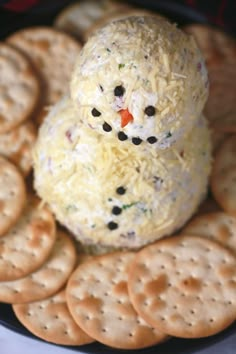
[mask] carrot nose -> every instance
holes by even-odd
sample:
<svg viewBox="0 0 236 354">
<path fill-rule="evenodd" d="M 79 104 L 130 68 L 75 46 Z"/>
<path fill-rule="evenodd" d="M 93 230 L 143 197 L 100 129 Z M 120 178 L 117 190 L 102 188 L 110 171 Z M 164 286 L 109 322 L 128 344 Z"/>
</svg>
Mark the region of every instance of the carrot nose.
<svg viewBox="0 0 236 354">
<path fill-rule="evenodd" d="M 119 111 L 119 112 L 121 116 L 121 126 L 122 128 L 126 126 L 129 122 L 133 122 L 133 118 L 134 119 L 132 115 L 129 111 L 128 109 L 123 109 Z"/>
</svg>

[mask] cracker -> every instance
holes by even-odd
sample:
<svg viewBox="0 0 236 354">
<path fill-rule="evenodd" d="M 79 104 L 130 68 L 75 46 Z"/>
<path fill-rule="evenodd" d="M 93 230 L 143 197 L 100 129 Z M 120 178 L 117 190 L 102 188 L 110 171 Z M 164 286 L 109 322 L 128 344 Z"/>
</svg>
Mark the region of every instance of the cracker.
<svg viewBox="0 0 236 354">
<path fill-rule="evenodd" d="M 222 132 L 236 132 L 236 69 L 235 65 L 236 55 L 236 41 L 228 35 L 217 29 L 204 25 L 195 24 L 185 27 L 186 31 L 194 36 L 205 58 L 208 70 L 210 85 L 210 91 L 209 98 L 206 104 L 205 111 L 206 115 L 210 122 L 213 128 Z"/>
<path fill-rule="evenodd" d="M 135 254 L 131 252 L 117 252 L 108 255 L 98 256 L 79 265 L 69 280 L 66 292 L 69 309 L 76 322 L 86 333 L 98 341 L 111 347 L 123 349 L 136 349 L 150 346 L 160 342 L 167 338 L 166 336 L 145 323 L 137 314 L 130 302 L 127 289 L 127 270 L 131 261 L 135 258 Z"/>
<path fill-rule="evenodd" d="M 186 226 L 182 232 L 185 234 L 200 236 L 209 238 L 215 240 L 219 242 L 224 246 L 230 248 L 236 255 L 236 217 L 231 216 L 223 212 L 217 212 L 213 213 L 210 213 L 196 217 Z"/>
<path fill-rule="evenodd" d="M 0 42 L 0 134 L 9 131 L 31 116 L 37 104 L 39 96 L 39 82 L 28 60 L 20 53 L 17 50 L 6 44 Z"/>
<path fill-rule="evenodd" d="M 24 176 L 27 176 L 31 170 L 32 166 L 32 160 L 31 151 L 36 139 L 36 130 L 32 122 L 28 121 L 18 127 L 4 134 L 0 134 L 0 155 L 5 156 L 19 168 Z"/>
<path fill-rule="evenodd" d="M 14 165 L 4 158 L 0 156 L 0 236 L 4 236 L 8 231 L 16 222 L 20 216 L 23 210 L 26 200 L 26 190 L 24 181 L 22 176 L 18 170 Z"/>
<path fill-rule="evenodd" d="M 93 342 L 94 340 L 81 330 L 81 328 L 76 324 L 71 315 L 66 304 L 65 291 L 63 290 L 58 293 L 44 300 L 25 304 L 17 304 L 13 305 L 13 309 L 16 316 L 21 323 L 32 333 L 43 340 L 57 344 L 66 345 L 84 345 Z"/>
<path fill-rule="evenodd" d="M 32 197 L 27 199 L 27 204 L 22 214 L 15 225 L 2 237 L 0 239 L 0 281 L 6 281 L 18 279 L 32 272 L 41 266 L 48 257 L 52 249 L 56 239 L 55 224 L 54 218 L 51 212 L 45 207 L 40 206 L 40 202 Z"/>
<path fill-rule="evenodd" d="M 105 14 L 98 20 L 91 25 L 84 33 L 84 40 L 87 41 L 91 35 L 104 26 L 108 24 L 113 21 L 124 19 L 131 16 L 150 16 L 159 18 L 163 18 L 163 16 L 157 14 L 147 10 L 135 8 L 133 9 L 128 9 L 118 8 L 112 12 Z"/>
<path fill-rule="evenodd" d="M 11 35 L 6 41 L 23 52 L 31 61 L 38 73 L 41 79 L 41 90 L 43 94 L 42 101 L 42 108 L 35 120 L 37 121 L 42 120 L 42 116 L 46 114 L 45 106 L 49 106 L 55 103 L 68 91 L 71 74 L 75 60 L 80 51 L 81 46 L 78 42 L 68 35 L 49 27 L 33 27 L 18 31 Z"/>
<path fill-rule="evenodd" d="M 212 171 L 211 182 L 210 184 L 213 195 L 216 200 L 222 208 L 225 211 L 236 216 L 236 202 L 235 204 L 236 196 L 236 140 L 236 136 L 235 134 L 230 137 L 224 141 L 217 153 L 215 159 Z"/>
<path fill-rule="evenodd" d="M 128 284 L 130 298 L 137 311 L 148 323 L 162 331 L 177 337 L 189 338 L 206 337 L 221 331 L 235 321 L 236 317 L 236 258 L 233 253 L 216 242 L 196 236 L 183 235 L 164 239 L 147 247 L 138 253 L 130 269 Z"/>
<path fill-rule="evenodd" d="M 122 2 L 110 0 L 102 0 L 98 1 L 94 0 L 84 0 L 82 1 L 78 1 L 73 4 L 68 6 L 62 10 L 56 18 L 54 22 L 54 27 L 64 31 L 74 36 L 80 40 L 84 42 L 85 40 L 84 34 L 92 25 L 98 21 L 103 17 L 115 11 L 123 9 L 123 12 L 132 7 Z"/>
<path fill-rule="evenodd" d="M 33 273 L 29 274 L 23 278 L 13 281 L 0 282 L 0 301 L 3 302 L 15 304 L 22 303 L 31 302 L 47 298 L 60 290 L 65 284 L 76 263 L 76 252 L 74 244 L 68 235 L 61 231 L 57 233 L 57 238 L 50 256 L 44 264 L 38 270 Z"/>
</svg>

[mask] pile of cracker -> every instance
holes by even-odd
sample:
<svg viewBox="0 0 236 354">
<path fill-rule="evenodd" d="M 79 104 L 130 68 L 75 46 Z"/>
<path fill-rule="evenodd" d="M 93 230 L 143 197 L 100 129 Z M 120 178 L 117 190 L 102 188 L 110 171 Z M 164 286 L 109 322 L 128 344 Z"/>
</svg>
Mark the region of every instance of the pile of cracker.
<svg viewBox="0 0 236 354">
<path fill-rule="evenodd" d="M 170 236 L 136 251 L 118 251 L 100 255 L 88 255 L 81 253 L 70 234 L 57 223 L 52 213 L 35 194 L 33 187 L 32 161 L 31 153 L 39 127 L 49 108 L 68 91 L 67 85 L 75 59 L 90 33 L 111 20 L 132 14 L 145 14 L 142 10 L 111 0 L 93 1 L 79 1 L 61 12 L 55 20 L 54 27 L 39 27 L 23 29 L 9 36 L 0 46 L 0 275 L 0 302 L 11 304 L 18 319 L 29 331 L 48 342 L 66 345 L 84 345 L 96 341 L 113 348 L 126 349 L 139 349 L 163 343 L 172 337 L 189 338 L 205 337 L 216 334 L 231 325 L 236 319 L 236 116 L 236 71 L 235 67 L 236 47 L 234 39 L 216 29 L 201 25 L 192 25 L 183 29 L 194 35 L 205 58 L 209 73 L 210 85 L 210 95 L 205 110 L 212 132 L 214 147 L 214 158 L 208 196 L 190 222 L 176 235 Z"/>
</svg>

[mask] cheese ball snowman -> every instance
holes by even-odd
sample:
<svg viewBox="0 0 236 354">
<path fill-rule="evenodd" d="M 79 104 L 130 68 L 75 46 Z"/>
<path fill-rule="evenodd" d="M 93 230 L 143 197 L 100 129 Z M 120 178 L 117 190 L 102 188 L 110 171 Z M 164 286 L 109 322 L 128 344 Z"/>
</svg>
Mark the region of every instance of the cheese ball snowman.
<svg viewBox="0 0 236 354">
<path fill-rule="evenodd" d="M 71 82 L 71 92 L 53 107 L 41 127 L 34 151 L 35 188 L 40 196 L 51 208 L 57 219 L 73 233 L 76 239 L 88 245 L 135 249 L 175 232 L 191 217 L 206 194 L 211 158 L 209 133 L 205 119 L 201 113 L 208 94 L 208 83 L 206 70 L 200 53 L 193 39 L 184 34 L 173 25 L 164 20 L 146 16 L 129 18 L 111 23 L 96 33 L 85 45 L 76 63 Z"/>
</svg>

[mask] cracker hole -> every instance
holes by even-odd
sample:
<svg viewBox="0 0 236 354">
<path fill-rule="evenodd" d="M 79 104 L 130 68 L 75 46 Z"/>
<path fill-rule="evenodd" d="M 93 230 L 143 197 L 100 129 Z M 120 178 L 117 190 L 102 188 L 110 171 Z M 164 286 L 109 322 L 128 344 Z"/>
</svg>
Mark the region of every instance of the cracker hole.
<svg viewBox="0 0 236 354">
<path fill-rule="evenodd" d="M 211 298 L 212 303 L 213 302 L 214 302 L 218 301 L 214 298 Z"/>
<path fill-rule="evenodd" d="M 105 333 L 107 332 L 106 328 L 102 328 L 102 332 Z"/>
<path fill-rule="evenodd" d="M 69 335 L 68 331 L 64 331 L 64 335 Z"/>
<path fill-rule="evenodd" d="M 161 265 L 160 269 L 161 267 L 161 269 L 165 269 L 165 265 Z"/>
<path fill-rule="evenodd" d="M 192 327 L 192 323 L 188 323 L 186 324 L 190 327 Z"/>
<path fill-rule="evenodd" d="M 133 337 L 133 333 L 129 333 L 129 337 Z"/>
<path fill-rule="evenodd" d="M 119 317 L 117 317 L 119 321 L 123 321 L 123 319 L 120 315 Z"/>
<path fill-rule="evenodd" d="M 177 310 L 178 308 L 177 304 L 176 306 L 175 304 L 173 307 L 174 310 Z"/>
<path fill-rule="evenodd" d="M 233 304 L 232 301 L 227 301 L 226 304 L 228 305 L 232 305 Z"/>
<path fill-rule="evenodd" d="M 212 318 L 208 321 L 211 323 L 215 322 L 214 321 L 214 319 Z"/>
<path fill-rule="evenodd" d="M 104 296 L 109 296 L 109 294 L 110 293 L 106 292 L 105 291 Z"/>
<path fill-rule="evenodd" d="M 193 314 L 197 313 L 193 310 L 190 310 L 191 315 L 192 314 Z"/>
<path fill-rule="evenodd" d="M 46 326 L 43 326 L 44 331 L 45 330 L 48 330 L 48 326 L 44 325 Z"/>
<path fill-rule="evenodd" d="M 166 319 L 163 317 L 161 317 L 161 321 L 165 321 Z"/>
</svg>

